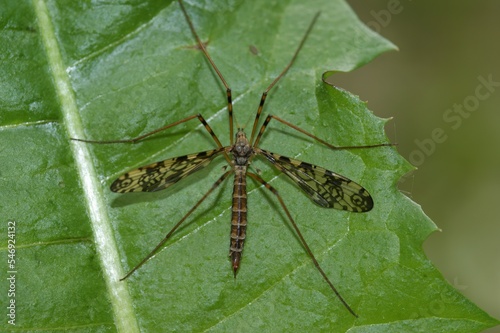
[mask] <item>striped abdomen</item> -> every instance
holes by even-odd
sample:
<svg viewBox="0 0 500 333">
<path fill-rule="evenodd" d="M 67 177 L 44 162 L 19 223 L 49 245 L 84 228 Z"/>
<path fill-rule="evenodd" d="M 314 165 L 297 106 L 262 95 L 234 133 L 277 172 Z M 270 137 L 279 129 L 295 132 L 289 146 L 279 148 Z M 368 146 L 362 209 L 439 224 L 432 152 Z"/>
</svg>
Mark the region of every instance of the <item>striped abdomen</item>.
<svg viewBox="0 0 500 333">
<path fill-rule="evenodd" d="M 236 276 L 240 261 L 246 235 L 247 217 L 247 202 L 246 179 L 246 166 L 235 166 L 234 186 L 233 191 L 232 209 L 230 253 L 234 274 Z"/>
</svg>

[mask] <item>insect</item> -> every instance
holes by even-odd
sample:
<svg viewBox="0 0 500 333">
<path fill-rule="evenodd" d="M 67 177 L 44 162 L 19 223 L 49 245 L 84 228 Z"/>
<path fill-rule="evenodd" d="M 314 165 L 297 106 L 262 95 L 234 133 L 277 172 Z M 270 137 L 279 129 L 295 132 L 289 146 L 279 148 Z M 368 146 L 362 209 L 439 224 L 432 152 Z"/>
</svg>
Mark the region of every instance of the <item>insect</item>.
<svg viewBox="0 0 500 333">
<path fill-rule="evenodd" d="M 246 178 L 250 177 L 273 193 L 290 222 L 302 245 L 323 278 L 346 309 L 353 315 L 358 316 L 337 290 L 319 264 L 296 223 L 279 192 L 259 175 L 248 170 L 249 165 L 254 157 L 261 156 L 297 184 L 314 203 L 325 208 L 331 208 L 353 212 L 367 212 L 373 208 L 373 199 L 366 189 L 350 179 L 318 166 L 284 156 L 259 148 L 259 143 L 269 123 L 274 119 L 334 150 L 345 149 L 372 148 L 393 145 L 389 143 L 361 146 L 334 146 L 304 130 L 275 115 L 268 115 L 259 129 L 259 122 L 268 93 L 287 72 L 294 62 L 319 17 L 319 12 L 315 15 L 304 34 L 290 61 L 263 93 L 256 113 L 250 137 L 240 127 L 234 134 L 232 91 L 199 37 L 190 18 L 181 0 L 178 0 L 179 6 L 199 47 L 226 89 L 227 105 L 229 122 L 230 144 L 225 147 L 219 140 L 217 136 L 201 114 L 193 115 L 138 137 L 126 140 L 100 141 L 73 139 L 79 141 L 94 143 L 134 143 L 155 134 L 191 120 L 198 119 L 216 143 L 217 148 L 205 151 L 172 158 L 138 168 L 125 173 L 111 184 L 111 191 L 119 193 L 140 192 L 153 192 L 165 189 L 209 165 L 216 158 L 223 155 L 230 167 L 172 228 L 153 250 L 120 280 L 126 279 L 150 259 L 167 241 L 181 225 L 220 184 L 232 174 L 234 181 L 232 199 L 232 211 L 229 254 L 235 278 L 239 268 L 246 236 L 247 220 L 247 199 Z"/>
</svg>

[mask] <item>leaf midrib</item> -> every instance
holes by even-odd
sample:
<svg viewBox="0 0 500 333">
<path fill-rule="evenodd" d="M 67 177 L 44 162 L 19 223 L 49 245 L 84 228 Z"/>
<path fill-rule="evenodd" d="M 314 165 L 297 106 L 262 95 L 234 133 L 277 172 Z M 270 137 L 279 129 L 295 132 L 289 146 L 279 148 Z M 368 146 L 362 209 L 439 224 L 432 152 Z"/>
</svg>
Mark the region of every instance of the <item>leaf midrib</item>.
<svg viewBox="0 0 500 333">
<path fill-rule="evenodd" d="M 132 306 L 132 300 L 126 284 L 118 280 L 123 274 L 120 264 L 118 251 L 111 227 L 106 204 L 90 153 L 86 145 L 82 143 L 73 142 L 70 147 L 82 186 L 84 198 L 89 215 L 97 252 L 108 292 L 108 296 L 112 306 L 117 330 L 125 332 L 140 332 L 136 316 Z M 63 117 L 63 124 L 70 137 L 84 137 L 84 132 L 71 82 L 67 74 L 57 41 L 53 25 L 46 5 L 43 0 L 34 0 L 33 5 L 43 43 L 58 99 L 60 103 Z"/>
</svg>

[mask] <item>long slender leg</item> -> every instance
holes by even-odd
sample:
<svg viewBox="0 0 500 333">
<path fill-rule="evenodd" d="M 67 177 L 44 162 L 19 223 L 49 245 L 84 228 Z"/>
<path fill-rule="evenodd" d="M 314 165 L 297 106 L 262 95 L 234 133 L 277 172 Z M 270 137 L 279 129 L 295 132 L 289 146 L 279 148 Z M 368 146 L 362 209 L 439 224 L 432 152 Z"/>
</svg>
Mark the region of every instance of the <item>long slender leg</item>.
<svg viewBox="0 0 500 333">
<path fill-rule="evenodd" d="M 278 191 L 259 176 L 255 174 L 249 172 L 246 174 L 259 182 L 272 192 L 275 195 L 286 214 L 290 221 L 305 250 L 312 260 L 315 266 L 318 270 L 324 279 L 338 298 L 349 312 L 356 317 L 358 317 L 357 315 L 340 294 L 329 279 L 326 274 L 321 267 L 315 257 L 308 245 L 296 223 L 290 213 Z"/>
<path fill-rule="evenodd" d="M 178 228 L 198 207 L 233 171 L 232 169 L 223 174 L 212 186 L 198 202 L 184 215 L 180 221 L 176 224 L 153 250 L 131 270 L 122 278 L 119 280 L 122 281 L 127 278 L 149 260 L 151 257 L 155 255 L 158 250 L 162 247 L 171 236 Z"/>
<path fill-rule="evenodd" d="M 291 60 L 283 70 L 273 81 L 267 88 L 262 95 L 260 102 L 254 122 L 250 139 L 249 143 L 252 143 L 263 108 L 266 98 L 268 93 L 274 86 L 286 73 L 292 65 L 296 59 L 306 40 L 318 18 L 321 12 L 317 12 L 311 22 L 300 43 L 293 55 Z"/>
<path fill-rule="evenodd" d="M 196 118 L 201 122 L 217 144 L 221 148 L 223 147 L 219 140 L 211 128 L 201 114 L 196 114 L 198 115 L 193 115 L 180 120 L 162 127 L 154 130 L 145 134 L 131 139 L 113 140 L 90 140 L 74 138 L 71 138 L 71 140 L 89 143 L 102 144 L 127 143 L 135 143 L 144 139 L 150 136 L 168 129 L 193 119 Z"/>
<path fill-rule="evenodd" d="M 201 114 L 196 114 L 198 115 L 193 115 L 180 120 L 157 129 L 140 136 L 131 139 L 115 140 L 90 140 L 74 138 L 70 140 L 88 143 L 101 144 L 131 143 L 135 143 L 153 135 L 186 122 L 193 119 L 197 118 L 208 132 L 211 136 L 219 148 L 223 148 L 223 146 L 218 138 L 210 126 Z M 224 152 L 224 156 L 229 163 L 231 163 L 231 160 L 227 152 Z"/>
<path fill-rule="evenodd" d="M 230 140 L 231 146 L 233 143 L 233 110 L 231 89 L 224 78 L 222 74 L 210 56 L 204 45 L 201 41 L 187 12 L 182 1 L 178 0 L 179 4 L 189 26 L 191 31 L 195 38 L 200 48 L 215 71 L 226 89 L 227 98 L 228 104 L 229 124 L 230 132 Z"/>
<path fill-rule="evenodd" d="M 256 139 L 254 143 L 253 142 L 253 147 L 257 147 L 260 140 L 265 130 L 271 119 L 275 119 L 280 122 L 306 135 L 323 144 L 329 148 L 333 150 L 349 149 L 372 148 L 377 147 L 392 146 L 397 145 L 392 143 L 384 143 L 371 145 L 353 146 L 335 146 L 321 139 L 289 122 L 279 117 L 272 115 L 268 115 L 262 126 Z"/>
</svg>

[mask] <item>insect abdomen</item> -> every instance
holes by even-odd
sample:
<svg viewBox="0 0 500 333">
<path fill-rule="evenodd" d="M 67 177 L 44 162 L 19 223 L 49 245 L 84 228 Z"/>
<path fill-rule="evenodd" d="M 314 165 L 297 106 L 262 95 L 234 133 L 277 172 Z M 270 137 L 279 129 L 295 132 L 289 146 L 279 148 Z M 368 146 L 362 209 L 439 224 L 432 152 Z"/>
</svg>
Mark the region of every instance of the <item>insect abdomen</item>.
<svg viewBox="0 0 500 333">
<path fill-rule="evenodd" d="M 245 239 L 246 235 L 247 217 L 247 202 L 246 179 L 246 166 L 235 166 L 235 172 L 233 192 L 232 209 L 231 229 L 230 254 L 234 273 L 235 277 L 239 266 Z"/>
</svg>

